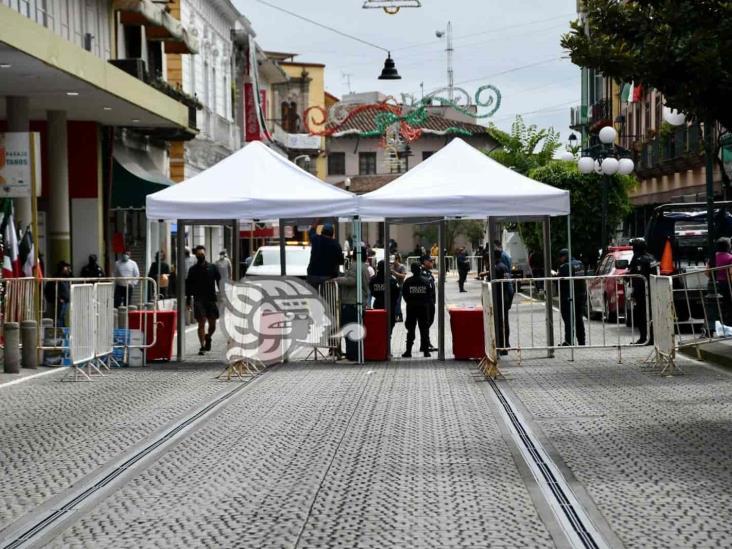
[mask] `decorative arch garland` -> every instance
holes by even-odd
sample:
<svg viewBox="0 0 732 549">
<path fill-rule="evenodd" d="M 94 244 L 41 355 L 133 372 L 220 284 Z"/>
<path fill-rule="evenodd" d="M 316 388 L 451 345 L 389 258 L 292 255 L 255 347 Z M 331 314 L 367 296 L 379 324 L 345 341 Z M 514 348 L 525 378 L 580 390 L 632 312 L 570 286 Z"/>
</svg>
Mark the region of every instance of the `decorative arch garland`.
<svg viewBox="0 0 732 549">
<path fill-rule="evenodd" d="M 499 110 L 501 102 L 501 94 L 499 89 L 492 85 L 485 85 L 478 88 L 474 96 L 475 106 L 488 108 L 487 112 L 480 114 L 471 111 L 472 102 L 469 93 L 461 87 L 452 89 L 464 98 L 464 103 L 438 96 L 448 88 L 438 89 L 416 102 L 412 95 L 402 94 L 402 104 L 398 104 L 394 98 L 390 97 L 379 103 L 349 106 L 340 102 L 332 106 L 329 111 L 319 106 L 309 107 L 303 114 L 305 129 L 309 134 L 328 137 L 332 136 L 355 135 L 362 137 L 382 137 L 382 146 L 389 148 L 398 146 L 402 141 L 410 143 L 419 139 L 425 131 L 420 126 L 426 122 L 429 114 L 426 108 L 436 102 L 442 106 L 450 107 L 461 113 L 477 120 L 491 117 Z M 354 130 L 340 130 L 344 125 L 363 111 L 379 111 L 374 117 L 375 129 L 366 131 Z M 453 125 L 440 132 L 428 130 L 429 134 L 470 136 L 473 132 Z M 316 130 L 311 126 L 323 126 L 323 130 Z M 482 95 L 487 92 L 491 93 L 484 101 Z M 314 118 L 316 113 L 320 115 L 319 119 Z"/>
</svg>

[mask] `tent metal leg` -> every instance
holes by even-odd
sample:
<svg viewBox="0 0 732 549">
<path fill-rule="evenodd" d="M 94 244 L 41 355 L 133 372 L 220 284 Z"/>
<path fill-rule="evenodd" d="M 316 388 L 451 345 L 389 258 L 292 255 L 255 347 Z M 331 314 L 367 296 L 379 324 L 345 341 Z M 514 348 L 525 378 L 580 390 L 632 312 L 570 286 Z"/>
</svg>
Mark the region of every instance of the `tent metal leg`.
<svg viewBox="0 0 732 549">
<path fill-rule="evenodd" d="M 241 278 L 241 259 L 240 236 L 240 221 L 237 219 L 232 222 L 232 251 L 233 273 L 234 280 L 238 282 Z"/>
<path fill-rule="evenodd" d="M 385 218 L 384 223 L 384 302 L 387 320 L 386 323 L 386 350 L 387 360 L 391 355 L 391 321 L 393 313 L 392 308 L 391 283 L 391 264 L 389 250 L 390 226 L 389 220 Z"/>
<path fill-rule="evenodd" d="M 183 363 L 185 352 L 185 317 L 186 313 L 185 300 L 185 283 L 186 279 L 185 266 L 185 227 L 182 220 L 178 219 L 177 223 L 176 242 L 177 242 L 176 273 L 177 322 L 177 360 Z"/>
<path fill-rule="evenodd" d="M 360 328 L 359 332 L 363 332 L 363 318 L 364 314 L 363 291 L 363 283 L 361 274 L 363 270 L 363 257 L 362 255 L 363 249 L 361 245 L 362 239 L 362 226 L 361 221 L 357 215 L 353 219 L 353 225 L 356 254 L 356 275 L 357 311 L 357 322 Z M 360 365 L 364 363 L 364 339 L 360 338 L 358 342 L 358 354 L 357 361 Z"/>
<path fill-rule="evenodd" d="M 286 276 L 286 253 L 285 230 L 284 219 L 279 219 L 279 242 L 280 262 L 281 266 L 280 271 L 281 276 Z"/>
<path fill-rule="evenodd" d="M 437 305 L 438 309 L 438 360 L 445 361 L 445 267 L 445 263 L 446 233 L 447 223 L 444 219 L 439 222 L 438 234 L 439 248 L 438 279 L 438 301 Z"/>
<path fill-rule="evenodd" d="M 553 318 L 553 288 L 552 284 L 549 280 L 545 280 L 544 286 L 545 302 L 546 330 L 547 347 L 553 347 L 554 345 Z M 544 277 L 549 278 L 550 268 L 552 259 L 551 244 L 551 231 L 550 216 L 545 216 L 542 221 L 543 237 L 543 247 Z M 554 358 L 554 350 L 550 348 L 547 351 L 547 358 Z"/>
<path fill-rule="evenodd" d="M 570 280 L 569 288 L 570 292 L 570 341 L 568 342 L 570 345 L 570 361 L 574 361 L 574 347 L 576 343 L 576 329 L 575 306 L 575 292 L 574 283 Z M 572 249 L 571 228 L 571 215 L 567 215 L 567 236 L 569 257 L 568 258 L 569 263 L 568 276 L 571 280 L 573 276 L 573 267 L 572 263 L 573 259 Z"/>
</svg>

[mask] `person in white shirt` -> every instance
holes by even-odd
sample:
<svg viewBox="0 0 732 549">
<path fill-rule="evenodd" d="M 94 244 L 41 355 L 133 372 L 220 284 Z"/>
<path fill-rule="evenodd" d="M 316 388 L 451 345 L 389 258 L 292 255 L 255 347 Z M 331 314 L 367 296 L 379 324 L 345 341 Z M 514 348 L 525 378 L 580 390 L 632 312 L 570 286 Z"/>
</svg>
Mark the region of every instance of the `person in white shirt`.
<svg viewBox="0 0 732 549">
<path fill-rule="evenodd" d="M 124 251 L 120 259 L 116 261 L 114 271 L 114 277 L 119 280 L 116 281 L 114 303 L 115 308 L 128 304 L 130 294 L 133 288 L 137 286 L 139 280 L 123 280 L 121 279 L 140 278 L 140 273 L 139 268 L 136 262 L 130 258 L 129 251 Z"/>
<path fill-rule="evenodd" d="M 221 250 L 219 259 L 215 262 L 220 275 L 220 279 L 218 282 L 218 291 L 223 293 L 225 283 L 231 281 L 233 276 L 232 272 L 233 272 L 232 264 L 227 255 L 227 250 Z"/>
<path fill-rule="evenodd" d="M 185 269 L 184 276 L 184 281 L 187 277 L 188 271 L 196 262 L 196 258 L 191 255 L 190 249 L 186 247 L 184 254 L 184 265 Z"/>
</svg>

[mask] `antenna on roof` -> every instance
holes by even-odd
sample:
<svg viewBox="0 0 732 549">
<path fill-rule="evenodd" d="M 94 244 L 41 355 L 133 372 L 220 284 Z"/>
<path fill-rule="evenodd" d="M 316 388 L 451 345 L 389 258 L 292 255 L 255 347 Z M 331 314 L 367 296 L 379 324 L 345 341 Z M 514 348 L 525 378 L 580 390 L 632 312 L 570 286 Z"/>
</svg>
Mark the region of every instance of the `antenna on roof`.
<svg viewBox="0 0 732 549">
<path fill-rule="evenodd" d="M 345 82 L 348 88 L 349 95 L 350 94 L 354 92 L 352 92 L 351 83 L 351 78 L 352 74 L 348 73 L 342 72 L 342 78 Z"/>
</svg>

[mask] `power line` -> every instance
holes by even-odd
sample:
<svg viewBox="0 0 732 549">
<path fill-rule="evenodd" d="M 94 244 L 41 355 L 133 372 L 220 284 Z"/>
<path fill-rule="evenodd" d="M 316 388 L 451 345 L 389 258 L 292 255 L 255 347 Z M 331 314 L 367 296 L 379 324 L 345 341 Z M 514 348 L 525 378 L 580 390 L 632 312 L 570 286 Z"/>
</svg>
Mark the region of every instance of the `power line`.
<svg viewBox="0 0 732 549">
<path fill-rule="evenodd" d="M 541 113 L 546 112 L 550 112 L 564 109 L 565 108 L 570 105 L 577 104 L 579 101 L 579 99 L 574 99 L 574 100 L 540 109 L 532 111 L 530 111 L 515 113 L 510 114 L 497 119 L 491 120 L 491 122 L 498 122 L 514 118 L 517 116 L 522 116 Z"/>
<path fill-rule="evenodd" d="M 325 29 L 342 36 L 388 53 L 388 49 L 360 38 L 349 34 L 306 17 L 278 6 L 265 1 L 266 0 L 257 0 L 257 2 L 277 10 Z"/>
<path fill-rule="evenodd" d="M 459 40 L 484 34 L 498 33 L 503 31 L 526 26 L 528 25 L 546 22 L 572 16 L 576 16 L 576 14 L 566 14 L 558 16 L 511 25 L 504 26 L 499 28 L 490 29 L 486 30 L 454 37 L 454 40 Z M 392 51 L 401 51 L 423 46 L 432 45 L 440 42 L 432 39 L 433 41 L 414 44 L 393 49 Z"/>
</svg>

